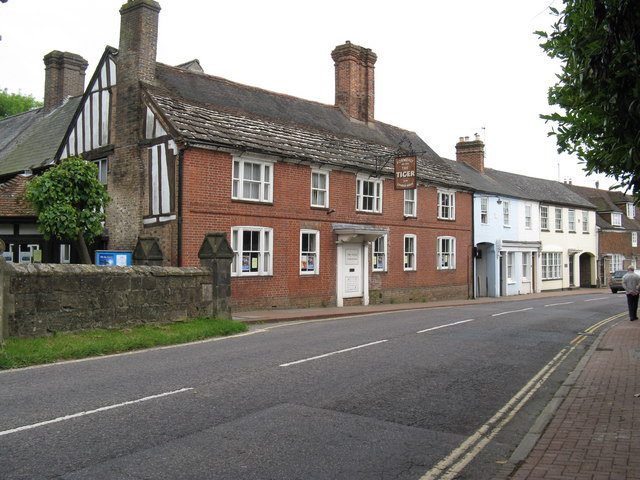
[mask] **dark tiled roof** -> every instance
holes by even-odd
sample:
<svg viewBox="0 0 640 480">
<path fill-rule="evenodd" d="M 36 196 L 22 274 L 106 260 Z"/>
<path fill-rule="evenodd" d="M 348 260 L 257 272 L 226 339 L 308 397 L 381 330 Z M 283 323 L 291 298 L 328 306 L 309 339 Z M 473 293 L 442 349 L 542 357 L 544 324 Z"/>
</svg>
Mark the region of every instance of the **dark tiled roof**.
<svg viewBox="0 0 640 480">
<path fill-rule="evenodd" d="M 586 199 L 572 191 L 568 186 L 560 182 L 532 177 L 525 176 L 507 172 L 490 169 L 485 169 L 486 175 L 503 185 L 519 193 L 518 197 L 529 199 L 545 203 L 556 204 L 573 207 L 577 207 L 589 209 L 595 209 L 596 207 Z"/>
<path fill-rule="evenodd" d="M 475 191 L 489 194 L 506 196 L 514 198 L 518 198 L 522 197 L 522 192 L 513 189 L 508 185 L 504 185 L 500 183 L 495 179 L 487 175 L 482 173 L 465 163 L 447 159 L 446 161 L 454 171 L 455 170 Z"/>
<path fill-rule="evenodd" d="M 20 172 L 29 169 L 36 169 L 52 162 L 57 151 L 78 107 L 81 97 L 75 97 L 70 99 L 61 106 L 46 115 L 40 110 L 29 112 L 28 121 L 22 118 L 24 114 L 9 117 L 0 121 L 0 171 L 0 176 Z M 11 137 L 10 141 L 6 141 L 7 137 Z"/>
<path fill-rule="evenodd" d="M 613 190 L 608 190 L 572 185 L 567 185 L 570 189 L 588 200 L 596 206 L 598 211 L 597 225 L 603 229 L 640 231 L 640 221 L 637 219 L 632 219 L 626 216 L 626 210 L 621 207 L 621 205 L 634 202 L 634 197 L 619 191 Z M 610 212 L 622 213 L 622 226 L 614 226 L 608 221 Z"/>
<path fill-rule="evenodd" d="M 419 152 L 418 176 L 421 180 L 439 184 L 469 188 L 468 184 L 415 133 L 379 122 L 364 123 L 350 119 L 339 108 L 239 84 L 217 77 L 182 70 L 158 64 L 157 73 L 161 86 L 145 86 L 149 97 L 178 135 L 188 143 L 225 147 L 274 155 L 302 161 L 371 170 L 379 169 L 386 163 L 383 173 L 393 172 L 392 158 L 402 151 Z"/>
<path fill-rule="evenodd" d="M 17 175 L 10 180 L 0 185 L 0 211 L 3 216 L 36 216 L 35 212 L 29 203 L 25 199 L 26 186 L 28 182 L 32 177 L 31 176 Z"/>
</svg>

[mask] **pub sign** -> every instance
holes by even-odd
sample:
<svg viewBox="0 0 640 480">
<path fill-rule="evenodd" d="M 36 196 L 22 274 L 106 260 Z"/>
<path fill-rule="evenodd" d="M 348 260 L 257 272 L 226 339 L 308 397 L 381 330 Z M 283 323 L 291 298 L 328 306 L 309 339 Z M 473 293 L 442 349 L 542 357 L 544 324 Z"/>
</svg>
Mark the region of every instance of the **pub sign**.
<svg viewBox="0 0 640 480">
<path fill-rule="evenodd" d="M 408 157 L 399 157 L 395 158 L 395 189 L 399 190 L 412 189 L 416 188 L 416 156 L 410 156 Z"/>
</svg>

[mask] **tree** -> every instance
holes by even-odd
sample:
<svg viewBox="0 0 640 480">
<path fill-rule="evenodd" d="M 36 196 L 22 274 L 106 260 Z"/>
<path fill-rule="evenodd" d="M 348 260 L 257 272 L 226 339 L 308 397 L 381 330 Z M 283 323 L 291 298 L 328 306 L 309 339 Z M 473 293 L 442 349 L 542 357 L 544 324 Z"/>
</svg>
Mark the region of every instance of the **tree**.
<svg viewBox="0 0 640 480">
<path fill-rule="evenodd" d="M 75 157 L 64 161 L 31 180 L 27 185 L 26 198 L 33 206 L 38 216 L 39 229 L 47 240 L 53 237 L 63 240 L 74 240 L 79 253 L 81 263 L 92 263 L 87 247 L 104 231 L 103 223 L 105 219 L 104 209 L 110 199 L 104 187 L 98 180 L 98 170 L 96 165 L 81 158 Z"/>
<path fill-rule="evenodd" d="M 41 107 L 43 104 L 35 99 L 32 95 L 25 95 L 13 93 L 8 93 L 6 87 L 4 90 L 0 90 L 0 118 L 2 118 L 24 112 L 36 108 Z"/>
<path fill-rule="evenodd" d="M 640 202 L 640 10 L 636 0 L 563 0 L 565 6 L 563 12 L 550 8 L 557 19 L 550 33 L 536 32 L 543 40 L 541 46 L 549 57 L 560 59 L 562 67 L 557 83 L 549 89 L 549 105 L 558 105 L 562 111 L 540 116 L 557 124 L 549 135 L 555 135 L 559 152 L 574 153 L 583 161 L 587 172 L 604 174 L 614 177 L 621 187 L 631 191 Z"/>
</svg>

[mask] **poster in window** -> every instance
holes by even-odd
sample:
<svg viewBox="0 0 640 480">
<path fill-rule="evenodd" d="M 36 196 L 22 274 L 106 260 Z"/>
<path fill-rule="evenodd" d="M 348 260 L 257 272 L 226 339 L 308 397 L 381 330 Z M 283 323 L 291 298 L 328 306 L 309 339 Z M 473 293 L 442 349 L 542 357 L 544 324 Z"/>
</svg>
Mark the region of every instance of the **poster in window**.
<svg viewBox="0 0 640 480">
<path fill-rule="evenodd" d="M 307 256 L 307 271 L 314 271 L 315 269 L 315 255 L 313 254 L 311 254 Z"/>
<path fill-rule="evenodd" d="M 307 255 L 302 255 L 301 258 L 301 270 L 303 271 L 307 271 L 308 265 Z"/>
<path fill-rule="evenodd" d="M 250 271 L 250 256 L 248 255 L 243 255 L 242 260 L 242 270 L 243 272 L 247 272 Z"/>
</svg>

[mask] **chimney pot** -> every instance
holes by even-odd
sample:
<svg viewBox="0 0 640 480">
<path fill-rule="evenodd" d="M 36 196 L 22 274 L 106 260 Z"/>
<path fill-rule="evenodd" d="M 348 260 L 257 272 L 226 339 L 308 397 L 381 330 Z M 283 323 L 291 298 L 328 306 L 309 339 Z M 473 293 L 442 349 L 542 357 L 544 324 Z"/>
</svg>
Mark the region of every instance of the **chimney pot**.
<svg viewBox="0 0 640 480">
<path fill-rule="evenodd" d="M 460 141 L 456 144 L 456 160 L 467 164 L 479 172 L 484 173 L 484 144 L 477 135 L 475 141 L 469 141 L 469 136 L 460 137 Z"/>
</svg>

